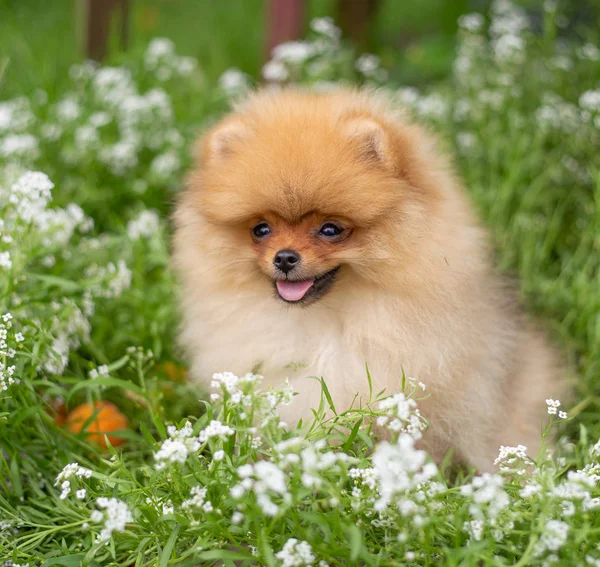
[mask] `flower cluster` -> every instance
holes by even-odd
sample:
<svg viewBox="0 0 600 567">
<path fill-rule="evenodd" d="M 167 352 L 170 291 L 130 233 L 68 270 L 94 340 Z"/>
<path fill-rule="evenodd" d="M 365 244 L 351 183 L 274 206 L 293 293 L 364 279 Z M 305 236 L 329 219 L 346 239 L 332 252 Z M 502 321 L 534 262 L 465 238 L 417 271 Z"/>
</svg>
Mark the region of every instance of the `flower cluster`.
<svg viewBox="0 0 600 567">
<path fill-rule="evenodd" d="M 137 240 L 141 238 L 149 238 L 158 232 L 159 228 L 159 217 L 155 211 L 145 210 L 139 214 L 137 218 L 130 220 L 127 225 L 127 233 L 132 240 Z"/>
<path fill-rule="evenodd" d="M 100 497 L 96 501 L 96 505 L 99 509 L 92 512 L 90 517 L 91 521 L 98 523 L 103 522 L 103 526 L 97 538 L 97 542 L 103 542 L 108 543 L 112 536 L 113 532 L 124 532 L 127 524 L 133 522 L 133 516 L 127 504 L 113 497 L 111 498 Z"/>
<path fill-rule="evenodd" d="M 286 542 L 281 550 L 274 555 L 279 560 L 282 567 L 300 567 L 312 565 L 315 559 L 311 545 L 305 541 L 299 541 L 295 538 L 289 538 Z"/>
<path fill-rule="evenodd" d="M 81 466 L 76 462 L 70 463 L 64 467 L 62 471 L 57 476 L 55 482 L 55 486 L 60 485 L 61 490 L 60 499 L 63 500 L 67 498 L 71 492 L 71 480 L 73 477 L 78 478 L 89 479 L 92 475 L 92 470 L 86 468 Z M 82 488 L 76 491 L 76 496 L 79 500 L 84 499 L 87 494 L 86 489 Z"/>
<path fill-rule="evenodd" d="M 164 441 L 158 451 L 153 455 L 156 462 L 155 468 L 158 470 L 164 469 L 169 462 L 174 463 L 174 462 L 182 464 L 186 462 L 188 455 L 199 451 L 201 444 L 197 436 L 193 435 L 193 429 L 191 424 L 188 420 L 179 431 L 175 426 L 169 426 L 167 430 L 169 438 Z"/>
<path fill-rule="evenodd" d="M 192 57 L 176 55 L 175 44 L 170 40 L 166 38 L 154 38 L 148 45 L 144 55 L 144 65 L 147 70 L 153 73 L 157 80 L 163 82 L 168 80 L 177 75 L 187 77 L 197 70 L 197 60 Z"/>
<path fill-rule="evenodd" d="M 461 494 L 469 498 L 469 513 L 472 519 L 464 525 L 465 529 L 475 541 L 481 541 L 485 527 L 491 527 L 495 541 L 499 541 L 504 537 L 503 529 L 512 529 L 513 525 L 509 519 L 506 526 L 499 521 L 499 515 L 509 507 L 510 499 L 504 488 L 504 481 L 501 475 L 485 473 L 476 477 L 470 483 L 461 487 Z"/>
<path fill-rule="evenodd" d="M 181 504 L 182 508 L 201 508 L 204 512 L 208 513 L 213 511 L 213 506 L 210 500 L 206 500 L 207 493 L 207 489 L 199 486 L 195 486 L 190 490 L 191 498 L 186 500 Z"/>
<path fill-rule="evenodd" d="M 335 83 L 341 79 L 354 80 L 361 79 L 370 84 L 379 85 L 386 81 L 388 77 L 387 71 L 381 67 L 379 57 L 366 53 L 356 59 L 353 51 L 340 43 L 341 31 L 329 17 L 314 18 L 310 23 L 311 35 L 306 41 L 289 41 L 276 46 L 271 53 L 271 58 L 262 68 L 262 77 L 271 84 L 294 83 L 303 83 L 312 85 L 315 89 L 323 91 L 335 87 Z M 236 83 L 243 83 L 238 76 L 236 81 L 232 81 L 234 75 L 229 75 L 227 82 L 237 87 Z M 346 70 L 353 67 L 356 75 L 351 74 Z M 239 88 L 232 88 L 233 94 L 238 94 Z"/>
<path fill-rule="evenodd" d="M 553 415 L 558 414 L 558 417 L 562 419 L 567 419 L 567 413 L 563 411 L 559 411 L 558 409 L 562 403 L 558 400 L 548 399 L 547 398 L 546 403 L 548 407 L 548 414 Z"/>
<path fill-rule="evenodd" d="M 266 461 L 261 461 L 253 465 L 251 464 L 244 465 L 237 469 L 237 476 L 243 480 L 231 488 L 231 495 L 235 498 L 239 499 L 249 491 L 254 492 L 257 503 L 263 513 L 267 516 L 273 517 L 281 513 L 280 506 L 273 500 L 275 499 L 286 505 L 291 504 L 291 495 L 287 483 L 287 478 L 282 469 L 272 462 Z"/>
<path fill-rule="evenodd" d="M 417 403 L 414 398 L 407 396 L 401 392 L 385 399 L 380 402 L 378 408 L 383 414 L 376 419 L 379 426 L 384 426 L 395 433 L 405 432 L 414 439 L 420 439 L 425 428 L 426 424 L 417 407 Z"/>
<path fill-rule="evenodd" d="M 0 392 L 8 390 L 9 386 L 15 384 L 18 380 L 15 376 L 16 366 L 7 362 L 14 358 L 16 354 L 15 345 L 24 341 L 22 333 L 14 333 L 12 321 L 13 318 L 11 313 L 5 313 L 0 318 Z"/>
</svg>

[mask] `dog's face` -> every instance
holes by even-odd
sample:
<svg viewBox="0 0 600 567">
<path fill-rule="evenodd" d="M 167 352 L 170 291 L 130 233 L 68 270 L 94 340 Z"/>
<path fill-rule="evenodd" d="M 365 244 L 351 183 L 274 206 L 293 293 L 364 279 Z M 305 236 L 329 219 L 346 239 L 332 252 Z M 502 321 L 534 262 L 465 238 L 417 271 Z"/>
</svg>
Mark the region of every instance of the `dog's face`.
<svg viewBox="0 0 600 567">
<path fill-rule="evenodd" d="M 408 267 L 408 257 L 415 252 L 411 242 L 418 238 L 415 228 L 421 221 L 425 200 L 414 192 L 399 159 L 397 134 L 372 117 L 353 114 L 336 117 L 334 111 L 326 105 L 314 105 L 312 100 L 293 99 L 267 117 L 241 113 L 225 120 L 205 137 L 201 153 L 202 165 L 191 176 L 189 185 L 196 188 L 197 206 L 211 227 L 209 238 L 218 252 L 222 279 L 238 282 L 259 279 L 278 301 L 306 306 L 350 284 L 353 278 L 369 279 L 383 285 L 397 277 L 400 264 Z"/>
<path fill-rule="evenodd" d="M 352 241 L 355 227 L 351 219 L 324 215 L 318 212 L 310 212 L 293 224 L 275 213 L 267 213 L 256 222 L 251 222 L 250 235 L 256 259 L 263 273 L 272 281 L 279 298 L 289 303 L 301 303 L 306 305 L 320 299 L 332 289 L 339 269 L 346 259 L 348 250 L 357 247 L 357 243 Z"/>
</svg>

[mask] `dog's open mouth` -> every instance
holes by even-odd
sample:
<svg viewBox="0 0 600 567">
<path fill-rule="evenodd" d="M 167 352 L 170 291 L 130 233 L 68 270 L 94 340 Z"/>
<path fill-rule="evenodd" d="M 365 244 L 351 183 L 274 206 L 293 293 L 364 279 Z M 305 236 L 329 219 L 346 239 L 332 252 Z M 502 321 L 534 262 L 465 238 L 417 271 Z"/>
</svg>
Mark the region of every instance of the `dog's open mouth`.
<svg viewBox="0 0 600 567">
<path fill-rule="evenodd" d="M 300 303 L 304 304 L 315 301 L 320 298 L 331 289 L 340 266 L 337 267 L 315 278 L 311 279 L 294 281 L 292 280 L 279 280 L 275 282 L 275 287 L 280 298 L 284 301 L 290 303 Z"/>
</svg>

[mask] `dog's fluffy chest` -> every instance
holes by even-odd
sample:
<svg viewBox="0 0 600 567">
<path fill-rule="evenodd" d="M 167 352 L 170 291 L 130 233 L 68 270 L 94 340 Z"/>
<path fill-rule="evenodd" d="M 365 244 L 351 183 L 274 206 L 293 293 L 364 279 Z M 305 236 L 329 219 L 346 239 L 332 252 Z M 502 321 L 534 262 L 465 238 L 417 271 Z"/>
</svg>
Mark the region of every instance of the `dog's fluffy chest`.
<svg viewBox="0 0 600 567">
<path fill-rule="evenodd" d="M 265 377 L 264 386 L 278 387 L 287 377 L 299 395 L 293 405 L 295 415 L 309 415 L 310 408 L 318 405 L 320 386 L 317 378 L 324 377 L 337 407 L 347 409 L 359 395 L 363 403 L 368 400 L 369 390 L 366 368 L 367 364 L 372 376 L 374 393 L 384 389 L 389 393 L 400 391 L 402 373 L 421 379 L 425 373 L 431 376 L 432 365 L 441 368 L 444 346 L 432 337 L 425 338 L 423 332 L 415 322 L 404 321 L 386 305 L 365 303 L 340 307 L 326 303 L 305 309 L 283 305 L 273 308 L 273 301 L 270 297 L 266 302 L 257 302 L 251 310 L 245 304 L 244 309 L 229 303 L 227 316 L 223 317 L 222 309 L 210 310 L 206 304 L 197 318 L 195 344 L 202 345 L 202 351 L 194 353 L 193 375 L 204 382 L 208 381 L 213 372 L 230 370 L 239 375 L 254 369 Z"/>
</svg>

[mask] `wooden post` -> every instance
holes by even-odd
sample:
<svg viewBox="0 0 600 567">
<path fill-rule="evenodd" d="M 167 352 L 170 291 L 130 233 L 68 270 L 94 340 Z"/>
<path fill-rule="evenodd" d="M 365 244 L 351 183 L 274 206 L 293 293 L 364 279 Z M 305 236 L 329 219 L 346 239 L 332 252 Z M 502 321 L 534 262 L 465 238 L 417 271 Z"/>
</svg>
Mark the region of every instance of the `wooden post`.
<svg viewBox="0 0 600 567">
<path fill-rule="evenodd" d="M 301 38 L 303 33 L 305 10 L 305 0 L 269 0 L 268 13 L 268 42 L 267 46 L 268 50 L 267 58 L 269 58 L 272 49 L 277 45 L 284 42 Z"/>
<path fill-rule="evenodd" d="M 107 55 L 109 35 L 111 30 L 111 23 L 115 14 L 119 13 L 119 34 L 121 46 L 125 48 L 127 44 L 128 36 L 128 25 L 130 4 L 129 0 L 85 0 L 84 24 L 85 36 L 85 51 L 88 58 L 100 61 Z"/>
<path fill-rule="evenodd" d="M 344 36 L 349 37 L 358 45 L 364 47 L 367 40 L 368 32 L 368 28 L 380 4 L 380 0 L 338 0 L 337 6 L 338 20 Z"/>
</svg>

